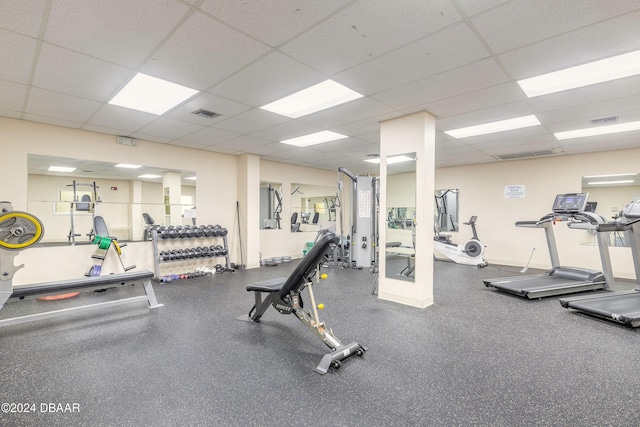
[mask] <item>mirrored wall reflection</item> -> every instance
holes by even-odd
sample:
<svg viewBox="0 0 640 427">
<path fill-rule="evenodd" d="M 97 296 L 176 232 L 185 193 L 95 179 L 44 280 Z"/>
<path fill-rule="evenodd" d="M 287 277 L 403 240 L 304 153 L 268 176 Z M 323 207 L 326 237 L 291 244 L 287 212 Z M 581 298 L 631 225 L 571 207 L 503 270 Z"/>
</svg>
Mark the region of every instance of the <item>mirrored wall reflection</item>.
<svg viewBox="0 0 640 427">
<path fill-rule="evenodd" d="M 283 192 L 282 183 L 278 183 L 261 181 L 260 186 L 260 229 L 267 230 L 276 230 L 281 229 L 283 225 L 282 220 Z"/>
<path fill-rule="evenodd" d="M 459 227 L 458 218 L 458 209 L 459 203 L 458 199 L 459 191 L 458 189 L 443 189 L 441 190 L 436 190 L 434 197 L 434 223 L 436 230 L 447 232 L 453 232 L 458 231 Z"/>
<path fill-rule="evenodd" d="M 77 244 L 87 242 L 94 227 L 94 217 L 101 216 L 107 225 L 109 233 L 124 241 L 140 241 L 145 239 L 145 227 L 153 225 L 181 225 L 192 224 L 195 219 L 196 187 L 195 172 L 171 170 L 142 165 L 124 165 L 115 163 L 28 154 L 28 182 L 27 209 L 44 223 L 45 233 L 41 242 L 67 244 L 75 240 Z M 163 179 L 168 173 L 174 177 L 174 197 L 168 209 L 175 214 L 168 216 Z"/>
<path fill-rule="evenodd" d="M 331 187 L 295 183 L 291 185 L 291 232 L 303 232 L 308 231 L 317 232 L 321 229 L 325 229 L 330 228 L 335 230 L 336 216 L 336 189 Z"/>
<path fill-rule="evenodd" d="M 415 153 L 408 153 L 401 155 L 396 155 L 387 158 L 386 203 L 385 209 L 386 215 L 386 239 L 385 243 L 386 265 L 386 277 L 403 281 L 413 282 L 415 278 L 415 237 L 416 175 L 415 171 L 416 159 Z"/>
<path fill-rule="evenodd" d="M 619 220 L 621 212 L 625 206 L 634 201 L 640 200 L 640 174 L 636 173 L 619 173 L 607 175 L 591 175 L 582 177 L 582 192 L 588 193 L 587 210 L 594 212 L 602 217 L 607 222 Z M 609 245 L 616 247 L 629 247 L 629 237 L 628 232 L 611 232 L 609 235 Z M 581 244 L 586 245 L 597 245 L 596 236 L 595 232 L 585 230 L 581 232 Z"/>
</svg>

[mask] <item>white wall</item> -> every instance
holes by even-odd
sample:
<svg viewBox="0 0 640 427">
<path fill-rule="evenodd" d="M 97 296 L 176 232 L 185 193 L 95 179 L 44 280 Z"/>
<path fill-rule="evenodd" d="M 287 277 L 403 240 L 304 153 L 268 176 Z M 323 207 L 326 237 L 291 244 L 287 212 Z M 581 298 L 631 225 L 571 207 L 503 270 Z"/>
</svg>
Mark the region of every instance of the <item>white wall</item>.
<svg viewBox="0 0 640 427">
<path fill-rule="evenodd" d="M 459 188 L 460 218 L 467 218 L 477 214 L 477 228 L 480 239 L 486 247 L 485 256 L 489 263 L 525 266 L 534 245 L 536 248 L 531 263 L 531 267 L 548 268 L 550 264 L 544 233 L 540 230 L 515 227 L 515 222 L 521 220 L 536 220 L 550 212 L 555 194 L 581 192 L 581 176 L 634 172 L 639 170 L 640 149 L 560 156 L 436 169 L 436 188 Z M 597 246 L 580 245 L 581 232 L 568 229 L 565 224 L 559 223 L 554 228 L 558 246 L 560 260 L 563 265 L 600 269 L 600 263 Z M 629 248 L 614 248 L 610 249 L 615 277 L 634 278 L 634 272 Z M 504 188 L 508 185 L 526 185 L 526 197 L 522 199 L 504 199 Z M 453 242 L 461 242 L 472 236 L 468 226 L 462 226 L 460 233 L 451 233 Z"/>
</svg>

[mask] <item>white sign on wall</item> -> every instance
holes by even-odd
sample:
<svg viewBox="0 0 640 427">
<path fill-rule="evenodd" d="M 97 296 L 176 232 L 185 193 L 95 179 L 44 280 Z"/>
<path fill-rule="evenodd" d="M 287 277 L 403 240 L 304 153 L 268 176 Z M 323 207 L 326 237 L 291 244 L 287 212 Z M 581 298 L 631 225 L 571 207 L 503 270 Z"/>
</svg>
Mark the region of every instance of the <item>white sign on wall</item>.
<svg viewBox="0 0 640 427">
<path fill-rule="evenodd" d="M 508 185 L 504 187 L 504 199 L 521 199 L 525 198 L 526 192 L 526 185 Z"/>
</svg>

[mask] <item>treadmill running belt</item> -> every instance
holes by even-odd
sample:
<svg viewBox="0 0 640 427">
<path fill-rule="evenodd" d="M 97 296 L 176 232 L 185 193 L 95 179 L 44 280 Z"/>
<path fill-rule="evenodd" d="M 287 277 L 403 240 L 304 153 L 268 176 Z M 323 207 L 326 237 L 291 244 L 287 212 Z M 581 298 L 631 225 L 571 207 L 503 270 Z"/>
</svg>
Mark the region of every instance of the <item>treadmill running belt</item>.
<svg viewBox="0 0 640 427">
<path fill-rule="evenodd" d="M 640 292 L 632 292 L 630 293 L 617 293 L 610 295 L 602 295 L 598 297 L 585 299 L 567 300 L 561 301 L 562 305 L 568 308 L 572 308 L 586 313 L 591 314 L 630 325 L 635 327 L 640 326 Z"/>
</svg>

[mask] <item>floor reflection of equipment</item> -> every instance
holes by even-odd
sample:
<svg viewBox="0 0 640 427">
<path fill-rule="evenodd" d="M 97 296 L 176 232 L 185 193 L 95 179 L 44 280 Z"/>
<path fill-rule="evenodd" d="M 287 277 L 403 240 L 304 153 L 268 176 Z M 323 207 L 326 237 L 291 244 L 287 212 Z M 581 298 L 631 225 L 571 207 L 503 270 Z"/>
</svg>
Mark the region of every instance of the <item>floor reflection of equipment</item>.
<svg viewBox="0 0 640 427">
<path fill-rule="evenodd" d="M 438 221 L 434 225 L 435 234 L 434 239 L 434 251 L 440 253 L 456 263 L 481 267 L 487 266 L 489 264 L 483 259 L 484 247 L 479 240 L 475 225 L 477 217 L 473 215 L 469 221 L 463 224 L 471 226 L 473 237 L 467 241 L 464 245 L 459 245 L 451 242 L 450 236 L 440 234 L 441 230 Z M 439 260 L 437 259 L 434 253 L 434 259 Z"/>
<path fill-rule="evenodd" d="M 13 211 L 11 204 L 7 202 L 0 202 L 1 213 L 0 218 L 0 268 L 3 273 L 0 279 L 0 310 L 10 298 L 20 300 L 62 294 L 72 291 L 88 291 L 112 288 L 139 283 L 143 284 L 145 295 L 126 298 L 56 310 L 0 320 L 0 326 L 14 325 L 27 322 L 97 309 L 105 308 L 142 301 L 147 301 L 149 308 L 155 308 L 163 305 L 158 303 L 150 279 L 155 275 L 149 271 L 142 271 L 66 280 L 62 281 L 24 285 L 14 288 L 12 281 L 14 274 L 25 265 L 14 266 L 14 260 L 19 250 L 25 249 L 39 242 L 44 234 L 44 227 L 38 218 L 25 212 Z"/>
<path fill-rule="evenodd" d="M 594 295 L 573 297 L 560 299 L 560 304 L 566 308 L 570 308 L 595 317 L 620 323 L 633 327 L 640 327 L 640 200 L 626 206 L 622 213 L 622 220 L 598 225 L 596 229 L 599 235 L 604 235 L 610 232 L 627 232 L 632 253 L 637 285 L 632 291 L 607 292 Z M 609 259 L 608 245 L 600 246 L 601 257 Z M 602 241 L 609 242 L 604 237 Z"/>
</svg>

